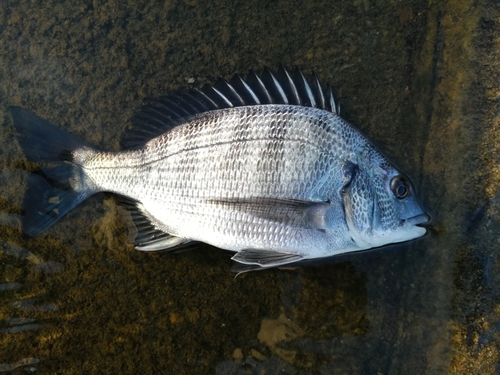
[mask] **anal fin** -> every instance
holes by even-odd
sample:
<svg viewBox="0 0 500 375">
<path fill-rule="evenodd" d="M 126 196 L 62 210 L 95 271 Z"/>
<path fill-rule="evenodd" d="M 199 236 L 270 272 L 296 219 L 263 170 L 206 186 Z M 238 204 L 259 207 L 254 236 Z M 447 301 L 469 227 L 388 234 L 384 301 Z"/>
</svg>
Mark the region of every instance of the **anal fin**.
<svg viewBox="0 0 500 375">
<path fill-rule="evenodd" d="M 135 249 L 147 252 L 167 250 L 170 251 L 177 251 L 186 249 L 196 242 L 188 239 L 175 236 L 163 231 L 156 226 L 154 222 L 142 208 L 142 203 L 130 200 L 124 197 L 118 197 L 117 202 L 122 209 L 126 210 L 129 215 L 123 215 L 127 227 L 129 232 L 129 241 L 135 243 Z"/>
</svg>

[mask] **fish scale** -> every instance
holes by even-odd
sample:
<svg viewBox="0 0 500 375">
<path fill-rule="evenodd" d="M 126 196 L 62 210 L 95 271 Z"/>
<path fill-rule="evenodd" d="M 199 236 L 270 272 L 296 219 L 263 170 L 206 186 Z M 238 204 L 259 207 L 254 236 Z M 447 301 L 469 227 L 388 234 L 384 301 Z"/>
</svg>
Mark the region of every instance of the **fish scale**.
<svg viewBox="0 0 500 375">
<path fill-rule="evenodd" d="M 328 152 L 327 148 L 320 149 L 315 138 L 324 133 L 327 126 L 318 127 L 318 109 L 305 108 L 313 114 L 307 115 L 291 106 L 276 105 L 261 107 L 239 107 L 230 112 L 226 110 L 207 122 L 201 115 L 195 121 L 203 124 L 203 131 L 199 137 L 193 137 L 199 127 L 196 123 L 187 130 L 181 128 L 178 135 L 175 130 L 164 137 L 150 141 L 146 146 L 150 152 L 142 155 L 155 155 L 154 158 L 146 157 L 144 162 L 147 168 L 137 168 L 127 176 L 133 175 L 135 180 L 148 181 L 140 190 L 123 178 L 117 179 L 115 175 L 106 171 L 107 163 L 116 164 L 107 153 L 100 153 L 100 157 L 92 157 L 93 162 L 86 164 L 85 173 L 90 180 L 102 182 L 94 189 L 114 192 L 149 204 L 144 209 L 155 218 L 158 226 L 171 234 L 183 237 L 187 236 L 185 223 L 197 223 L 200 230 L 205 227 L 214 239 L 210 242 L 220 246 L 237 250 L 266 243 L 275 248 L 280 243 L 285 244 L 289 251 L 296 250 L 294 236 L 288 236 L 287 225 L 262 219 L 252 222 L 253 216 L 249 214 L 243 215 L 241 221 L 250 223 L 245 229 L 246 236 L 234 237 L 232 207 L 207 205 L 203 199 L 229 199 L 249 197 L 259 197 L 297 199 L 309 199 L 313 196 L 318 196 L 314 179 L 301 180 L 294 176 L 306 170 L 314 176 L 318 158 Z M 325 251 L 331 242 L 327 235 L 317 235 L 319 251 Z M 247 161 L 253 158 L 266 161 L 257 169 L 252 169 Z M 240 146 L 228 155 L 224 150 L 233 146 L 235 140 Z M 266 124 L 268 117 L 275 118 L 275 127 L 270 129 Z M 220 181 L 227 181 L 228 189 L 220 189 Z M 309 134 L 306 142 L 301 141 L 303 132 Z M 190 235 L 193 240 L 200 240 L 205 236 Z M 176 188 L 175 181 L 184 181 L 180 188 Z M 160 214 L 151 207 L 163 207 Z M 323 189 L 324 193 L 323 200 L 328 200 L 327 190 Z M 296 152 L 300 141 L 303 152 Z M 244 128 L 253 130 L 241 133 L 242 123 Z M 138 156 L 131 152 L 130 159 L 135 160 Z M 127 160 L 121 159 L 121 163 L 128 165 Z"/>
<path fill-rule="evenodd" d="M 30 177 L 25 203 L 24 231 L 34 236 L 49 227 L 70 209 L 96 191 L 117 193 L 135 221 L 137 249 L 147 251 L 171 249 L 198 241 L 236 252 L 232 259 L 246 266 L 261 269 L 409 240 L 426 234 L 423 225 L 428 219 L 416 200 L 412 185 L 360 132 L 340 117 L 330 88 L 323 90 L 315 74 L 309 82 L 299 69 L 292 76 L 282 66 L 276 76 L 268 69 L 261 76 L 251 73 L 247 82 L 237 75 L 231 82 L 219 81 L 216 85 L 151 101 L 133 119 L 135 126 L 126 135 L 124 143 L 129 148 L 119 152 L 100 151 L 23 109 L 12 108 L 14 122 L 21 136 L 19 140 L 28 158 L 35 161 L 52 162 L 57 165 Z"/>
</svg>

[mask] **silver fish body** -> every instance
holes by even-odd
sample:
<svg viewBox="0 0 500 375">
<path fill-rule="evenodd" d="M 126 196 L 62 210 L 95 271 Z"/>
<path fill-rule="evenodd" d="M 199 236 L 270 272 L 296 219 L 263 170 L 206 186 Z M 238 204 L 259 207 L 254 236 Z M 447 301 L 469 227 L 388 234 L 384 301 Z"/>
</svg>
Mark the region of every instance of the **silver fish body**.
<svg viewBox="0 0 500 375">
<path fill-rule="evenodd" d="M 66 165 L 47 172 L 47 179 L 68 180 L 70 186 L 62 191 L 70 191 L 69 204 L 61 210 L 55 203 L 43 205 L 35 221 L 27 221 L 24 229 L 33 234 L 45 229 L 50 211 L 66 211 L 88 196 L 99 191 L 112 192 L 132 200 L 129 206 L 140 230 L 137 249 L 148 251 L 168 249 L 194 241 L 201 241 L 236 253 L 233 259 L 244 264 L 264 268 L 370 248 L 413 239 L 425 235 L 426 229 L 418 225 L 428 220 L 417 201 L 411 184 L 362 134 L 339 116 L 332 104 L 329 110 L 275 100 L 275 103 L 244 105 L 217 108 L 179 117 L 173 127 L 137 147 L 119 152 L 99 151 L 74 139 L 67 141 L 63 148 L 69 151 Z M 306 87 L 302 96 L 310 95 L 312 102 L 323 93 Z M 16 124 L 27 123 L 18 114 L 24 110 L 16 109 L 13 113 Z M 246 87 L 239 92 L 256 92 L 256 88 Z M 51 159 L 39 153 L 31 159 Z M 54 191 L 56 197 L 62 196 L 61 191 Z M 298 86 L 297 80 L 290 80 L 291 84 Z M 222 96 L 229 97 L 224 91 L 218 91 Z M 44 221 L 40 226 L 40 213 Z"/>
</svg>

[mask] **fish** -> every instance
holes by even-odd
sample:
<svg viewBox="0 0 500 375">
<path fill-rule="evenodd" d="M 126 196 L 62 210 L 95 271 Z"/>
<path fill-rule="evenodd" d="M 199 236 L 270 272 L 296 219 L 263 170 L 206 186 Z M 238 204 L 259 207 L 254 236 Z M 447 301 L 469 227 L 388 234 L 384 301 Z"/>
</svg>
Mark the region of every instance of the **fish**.
<svg viewBox="0 0 500 375">
<path fill-rule="evenodd" d="M 103 151 L 23 108 L 11 106 L 11 113 L 20 145 L 29 161 L 51 165 L 30 174 L 23 204 L 22 231 L 31 236 L 39 235 L 81 202 L 97 192 L 115 193 L 119 203 L 129 211 L 136 249 L 143 251 L 174 250 L 201 242 L 236 253 L 231 257 L 237 264 L 250 269 L 265 269 L 413 240 L 424 235 L 429 218 L 419 203 L 411 180 L 400 171 L 356 128 L 341 117 L 330 85 L 323 87 L 315 72 L 308 78 L 298 67 L 292 74 L 281 64 L 276 72 L 266 67 L 261 74 L 251 70 L 245 79 L 236 74 L 229 82 L 223 79 L 189 91 L 172 93 L 156 99 L 149 99 L 132 119 L 133 126 L 123 137 L 121 151 Z"/>
</svg>

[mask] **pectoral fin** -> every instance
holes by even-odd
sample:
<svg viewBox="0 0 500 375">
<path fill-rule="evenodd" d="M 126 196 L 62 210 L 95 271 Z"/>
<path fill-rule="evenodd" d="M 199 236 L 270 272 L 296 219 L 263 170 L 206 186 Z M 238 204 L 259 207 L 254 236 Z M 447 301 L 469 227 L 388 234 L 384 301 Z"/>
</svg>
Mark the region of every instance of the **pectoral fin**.
<svg viewBox="0 0 500 375">
<path fill-rule="evenodd" d="M 189 239 L 173 236 L 169 236 L 171 235 L 165 237 L 151 240 L 146 242 L 141 243 L 135 246 L 136 250 L 148 252 L 166 250 L 175 250 L 175 251 L 179 250 L 183 247 L 191 244 L 193 241 Z"/>
<path fill-rule="evenodd" d="M 270 250 L 245 249 L 236 253 L 231 259 L 235 261 L 243 264 L 250 265 L 255 265 L 259 266 L 263 268 L 268 268 L 281 266 L 287 264 L 296 262 L 301 260 L 304 258 L 301 255 L 289 253 Z"/>
<path fill-rule="evenodd" d="M 315 201 L 259 197 L 253 197 L 251 198 L 245 198 L 218 200 L 209 200 L 208 203 L 226 206 L 231 209 L 235 210 L 261 218 L 280 223 L 310 229 L 325 230 L 324 216 L 326 211 L 330 206 L 330 202 L 326 201 Z"/>
</svg>

